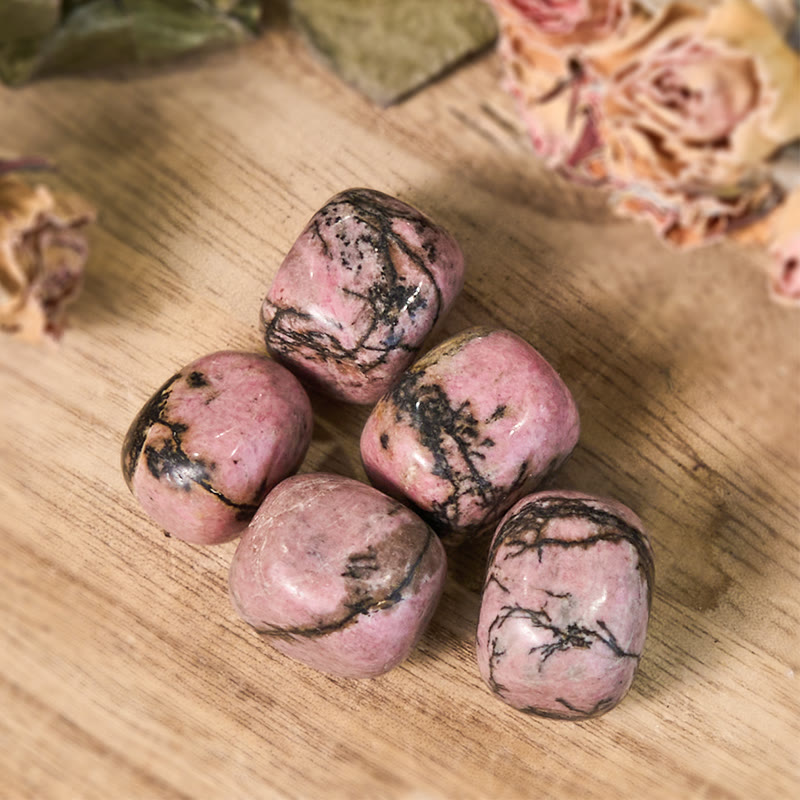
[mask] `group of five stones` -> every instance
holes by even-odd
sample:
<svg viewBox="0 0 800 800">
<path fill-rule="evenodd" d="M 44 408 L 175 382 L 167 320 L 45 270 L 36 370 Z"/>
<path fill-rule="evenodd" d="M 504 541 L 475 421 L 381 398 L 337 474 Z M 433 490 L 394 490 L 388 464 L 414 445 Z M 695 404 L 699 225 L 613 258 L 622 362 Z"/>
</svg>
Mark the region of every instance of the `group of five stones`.
<svg viewBox="0 0 800 800">
<path fill-rule="evenodd" d="M 477 633 L 477 666 L 492 692 L 517 709 L 547 717 L 580 719 L 604 713 L 620 701 L 632 683 L 644 643 L 653 586 L 653 555 L 641 522 L 632 511 L 616 501 L 565 491 L 532 492 L 564 462 L 579 440 L 579 414 L 572 395 L 556 371 L 529 343 L 508 330 L 477 328 L 462 332 L 417 358 L 427 336 L 451 306 L 464 284 L 464 259 L 459 245 L 447 231 L 407 204 L 372 189 L 351 189 L 334 196 L 313 216 L 285 258 L 261 307 L 261 323 L 270 356 L 225 350 L 200 358 L 176 373 L 148 401 L 131 424 L 123 446 L 122 467 L 127 484 L 149 516 L 172 536 L 197 544 L 217 544 L 241 536 L 230 569 L 230 597 L 238 614 L 284 653 L 328 674 L 352 678 L 377 677 L 408 657 L 430 621 L 444 588 L 448 548 L 493 531 Z M 297 474 L 310 443 L 314 415 L 304 386 L 339 400 L 373 406 L 359 444 L 370 486 L 347 477 L 323 473 Z"/>
</svg>

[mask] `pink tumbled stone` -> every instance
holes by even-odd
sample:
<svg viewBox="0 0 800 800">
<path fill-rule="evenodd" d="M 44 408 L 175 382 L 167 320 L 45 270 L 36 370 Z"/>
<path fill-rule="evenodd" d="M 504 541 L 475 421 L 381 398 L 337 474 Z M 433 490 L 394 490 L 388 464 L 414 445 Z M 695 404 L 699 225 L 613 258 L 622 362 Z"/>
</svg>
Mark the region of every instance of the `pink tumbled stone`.
<svg viewBox="0 0 800 800">
<path fill-rule="evenodd" d="M 530 344 L 510 331 L 476 327 L 446 341 L 417 361 L 376 405 L 366 423 L 361 436 L 361 455 L 368 477 L 377 488 L 413 505 L 447 544 L 456 544 L 493 526 L 508 508 L 560 465 L 572 451 L 579 437 L 579 416 L 573 397 L 555 370 Z"/>
<path fill-rule="evenodd" d="M 266 345 L 272 356 L 290 368 L 306 384 L 340 400 L 364 404 L 375 402 L 414 358 L 428 333 L 449 308 L 464 283 L 464 261 L 462 252 L 452 236 L 413 207 L 380 192 L 367 189 L 350 189 L 334 196 L 312 218 L 284 260 L 262 305 L 261 318 Z"/>
<path fill-rule="evenodd" d="M 148 401 L 131 424 L 122 447 L 122 471 L 129 488 L 151 518 L 173 536 L 196 544 L 217 544 L 234 538 L 242 532 L 271 488 L 298 469 L 310 443 L 313 419 L 310 401 L 297 379 L 285 368 L 263 355 L 223 350 L 195 360 L 170 378 Z"/>
<path fill-rule="evenodd" d="M 582 719 L 600 715 L 616 706 L 626 694 L 634 678 L 645 641 L 654 579 L 653 553 L 639 517 L 621 503 L 572 492 L 548 491 L 528 496 L 515 505 L 500 523 L 491 546 L 477 634 L 477 659 L 482 677 L 497 696 L 518 710 L 550 718 Z"/>
<path fill-rule="evenodd" d="M 230 570 L 230 597 L 240 617 L 264 635 L 277 650 L 323 672 L 351 679 L 380 676 L 407 658 L 429 622 L 442 593 L 446 572 L 446 555 L 437 537 L 417 516 L 397 502 L 365 484 L 342 476 L 318 473 L 291 477 L 275 488 L 259 510 L 238 545 Z"/>
</svg>

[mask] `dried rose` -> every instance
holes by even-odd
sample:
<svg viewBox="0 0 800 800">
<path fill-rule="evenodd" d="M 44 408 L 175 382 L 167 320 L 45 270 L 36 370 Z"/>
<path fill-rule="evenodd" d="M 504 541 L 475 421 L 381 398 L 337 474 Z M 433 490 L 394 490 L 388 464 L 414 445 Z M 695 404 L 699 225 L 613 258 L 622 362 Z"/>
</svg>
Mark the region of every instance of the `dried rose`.
<svg viewBox="0 0 800 800">
<path fill-rule="evenodd" d="M 609 36 L 619 37 L 630 34 L 645 23 L 647 16 L 629 0 L 490 0 L 500 27 L 499 51 L 504 64 L 506 88 L 515 98 L 535 151 L 549 166 L 567 171 L 573 177 L 582 177 L 594 181 L 604 178 L 603 163 L 591 157 L 600 145 L 594 120 L 596 85 L 578 60 L 585 46 L 603 46 Z"/>
<path fill-rule="evenodd" d="M 683 205 L 710 198 L 726 207 L 737 205 L 757 214 L 753 201 L 757 196 L 772 197 L 770 179 L 763 162 L 777 148 L 800 135 L 800 107 L 795 94 L 800 81 L 800 56 L 788 47 L 766 17 L 746 0 L 726 0 L 704 14 L 694 7 L 674 2 L 619 50 L 592 54 L 588 68 L 605 79 L 596 114 L 607 174 L 614 184 L 625 188 L 625 196 L 642 195 L 656 210 L 659 218 L 686 213 Z M 700 221 L 690 232 L 672 231 L 674 240 L 680 243 L 698 242 L 709 232 L 724 233 L 712 204 L 711 216 L 704 219 L 699 206 L 690 214 Z"/>
<path fill-rule="evenodd" d="M 584 130 L 591 125 L 590 112 L 592 105 L 582 73 L 578 70 L 570 70 L 570 65 L 560 57 L 533 39 L 509 34 L 510 26 L 504 25 L 502 29 L 506 34 L 501 40 L 501 49 L 506 65 L 506 87 L 515 99 L 519 112 L 528 132 L 534 151 L 550 167 L 558 168 L 573 161 L 584 163 L 588 154 L 578 143 L 585 137 Z M 581 158 L 572 157 L 577 149 Z"/>
<path fill-rule="evenodd" d="M 95 216 L 94 211 L 78 197 L 54 195 L 43 185 L 32 186 L 15 176 L 5 175 L 0 178 L 0 330 L 29 341 L 40 341 L 45 335 L 56 339 L 63 333 L 66 306 L 75 299 L 81 287 L 84 267 L 88 252 L 85 227 Z M 8 162 L 0 162 L 1 176 Z"/>
<path fill-rule="evenodd" d="M 750 227 L 756 221 L 767 215 L 782 199 L 782 192 L 779 186 L 765 179 L 757 186 L 753 186 L 747 191 L 725 197 L 702 192 L 672 191 L 639 185 L 619 190 L 612 195 L 612 204 L 619 215 L 649 222 L 663 239 L 681 248 L 687 248 L 703 244 L 723 235 L 735 233 L 741 228 Z"/>
<path fill-rule="evenodd" d="M 584 45 L 590 42 L 600 40 L 612 34 L 619 35 L 623 32 L 631 12 L 632 0 L 489 0 L 500 18 L 516 17 L 529 26 L 528 35 L 534 35 L 550 44 L 555 50 L 570 45 Z"/>
<path fill-rule="evenodd" d="M 740 232 L 737 239 L 746 243 L 756 243 L 766 247 L 768 259 L 768 275 L 770 294 L 773 300 L 786 305 L 800 306 L 800 186 L 789 193 L 780 205 L 770 214 L 756 224 L 749 227 Z"/>
</svg>

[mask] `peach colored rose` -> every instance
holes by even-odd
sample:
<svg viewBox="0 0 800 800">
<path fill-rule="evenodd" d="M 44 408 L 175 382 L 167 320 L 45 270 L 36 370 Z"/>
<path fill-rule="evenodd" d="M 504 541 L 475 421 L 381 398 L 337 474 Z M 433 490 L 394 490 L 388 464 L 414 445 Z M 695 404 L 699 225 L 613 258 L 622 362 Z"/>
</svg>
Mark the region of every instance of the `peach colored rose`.
<svg viewBox="0 0 800 800">
<path fill-rule="evenodd" d="M 800 306 L 800 188 L 796 188 L 767 219 L 768 254 L 770 258 L 769 271 L 769 285 L 771 296 L 778 302 L 789 305 Z"/>
<path fill-rule="evenodd" d="M 519 112 L 527 127 L 534 150 L 549 166 L 563 168 L 593 180 L 602 177 L 593 170 L 592 154 L 599 146 L 592 114 L 591 81 L 576 57 L 584 46 L 603 41 L 612 34 L 620 35 L 632 26 L 631 0 L 489 0 L 495 11 L 500 29 L 499 50 L 504 64 L 507 88 L 517 101 Z M 643 18 L 639 13 L 636 19 L 640 24 Z"/>
<path fill-rule="evenodd" d="M 620 34 L 630 14 L 631 0 L 489 0 L 500 17 L 514 15 L 529 26 L 530 33 L 546 41 L 555 48 L 578 44 L 584 44 L 604 38 L 612 34 Z"/>
<path fill-rule="evenodd" d="M 759 214 L 755 199 L 774 195 L 764 160 L 779 147 L 800 135 L 800 102 L 796 99 L 800 80 L 800 56 L 790 49 L 763 14 L 745 0 L 724 0 L 705 14 L 689 4 L 673 3 L 621 48 L 591 55 L 588 68 L 601 79 L 601 90 L 595 96 L 595 118 L 603 148 L 602 158 L 610 183 L 622 189 L 626 199 L 640 195 L 647 200 L 637 211 L 654 218 L 663 233 L 665 218 L 672 217 L 673 240 L 680 244 L 699 243 L 705 236 L 725 233 L 725 221 L 741 220 L 737 213 Z M 691 231 L 681 231 L 682 218 L 693 219 Z"/>
<path fill-rule="evenodd" d="M 756 222 L 766 216 L 782 200 L 782 191 L 777 185 L 765 179 L 760 185 L 751 187 L 749 191 L 725 197 L 702 192 L 671 191 L 643 185 L 620 189 L 612 194 L 612 204 L 616 212 L 622 216 L 649 222 L 664 240 L 681 248 L 686 248 L 701 245 L 727 234 L 739 233 L 741 229 L 749 229 Z"/>
<path fill-rule="evenodd" d="M 794 305 L 800 305 L 800 230 L 792 236 L 776 246 L 770 251 L 773 261 L 770 288 L 773 298 L 779 302 Z"/>
</svg>

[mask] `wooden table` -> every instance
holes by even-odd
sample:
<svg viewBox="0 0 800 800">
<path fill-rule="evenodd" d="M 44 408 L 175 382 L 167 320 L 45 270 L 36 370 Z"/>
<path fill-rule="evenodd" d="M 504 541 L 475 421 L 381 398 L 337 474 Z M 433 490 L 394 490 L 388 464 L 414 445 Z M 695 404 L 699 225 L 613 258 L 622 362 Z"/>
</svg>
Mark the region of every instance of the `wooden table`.
<svg viewBox="0 0 800 800">
<path fill-rule="evenodd" d="M 499 87 L 500 61 L 490 53 L 392 109 L 376 109 L 318 65 L 295 35 L 278 28 L 244 49 L 128 78 L 54 80 L 0 93 L 0 129 L 5 148 L 51 156 L 61 165 L 60 179 L 98 205 L 88 282 L 60 347 L 33 347 L 4 339 L 0 345 L 0 568 L 2 575 L 0 794 L 3 798 L 368 798 L 789 798 L 800 788 L 800 557 L 798 520 L 800 358 L 798 314 L 770 303 L 756 253 L 725 244 L 681 255 L 662 247 L 647 228 L 612 218 L 598 193 L 570 186 L 536 164 L 509 97 Z M 128 494 L 118 466 L 122 435 L 144 400 L 176 368 L 201 354 L 223 348 L 259 349 L 258 308 L 282 257 L 309 217 L 331 194 L 356 184 L 381 189 L 421 207 L 457 235 L 469 260 L 466 287 L 434 342 L 476 323 L 508 328 L 528 338 L 559 370 L 580 403 L 582 442 L 552 485 L 615 496 L 637 510 L 651 531 L 656 554 L 657 586 L 645 655 L 631 693 L 611 714 L 585 723 L 547 721 L 519 714 L 491 696 L 478 675 L 473 648 L 486 543 L 454 552 L 443 602 L 410 660 L 380 679 L 359 682 L 329 678 L 277 654 L 235 616 L 226 595 L 227 568 L 236 543 L 203 550 L 163 536 Z M 303 471 L 323 470 L 363 478 L 356 442 L 367 411 L 315 399 L 315 435 Z"/>
</svg>

